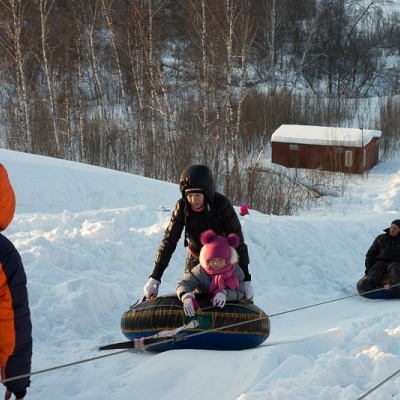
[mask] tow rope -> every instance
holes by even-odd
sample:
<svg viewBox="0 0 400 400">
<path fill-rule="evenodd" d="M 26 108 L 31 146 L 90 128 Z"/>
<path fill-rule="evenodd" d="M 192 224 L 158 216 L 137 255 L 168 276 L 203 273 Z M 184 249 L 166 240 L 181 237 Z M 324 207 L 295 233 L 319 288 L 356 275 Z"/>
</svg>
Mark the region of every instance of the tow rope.
<svg viewBox="0 0 400 400">
<path fill-rule="evenodd" d="M 157 334 L 147 338 L 137 339 L 122 343 L 132 343 L 129 348 L 125 347 L 123 350 L 103 355 L 93 357 L 65 364 L 5 379 L 0 380 L 4 383 L 19 379 L 28 377 L 72 366 L 77 365 L 120 354 L 127 352 L 139 352 L 150 348 L 156 346 L 186 339 L 187 334 L 177 334 L 186 329 L 192 328 L 196 326 L 189 326 L 193 322 L 198 321 L 194 319 L 187 324 L 172 331 L 162 331 Z M 356 293 L 338 298 L 325 301 L 269 315 L 220 327 L 194 333 L 189 336 L 191 337 L 199 336 L 207 333 L 214 332 L 261 320 L 295 312 L 335 302 L 367 294 L 386 290 L 400 286 L 400 282 L 392 285 L 372 290 L 361 294 Z M 365 399 L 368 395 L 372 393 L 395 376 L 400 373 L 400 369 L 357 399 L 358 400 Z M 100 347 L 99 350 L 114 349 L 110 346 L 118 346 L 120 342 Z M 174 331 L 176 336 L 171 336 Z"/>
</svg>

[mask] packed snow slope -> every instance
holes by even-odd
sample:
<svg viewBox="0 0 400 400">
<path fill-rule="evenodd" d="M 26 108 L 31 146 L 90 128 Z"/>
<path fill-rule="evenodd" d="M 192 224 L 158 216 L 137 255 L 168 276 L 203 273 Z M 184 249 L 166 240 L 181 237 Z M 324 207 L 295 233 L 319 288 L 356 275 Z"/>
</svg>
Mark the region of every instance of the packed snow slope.
<svg viewBox="0 0 400 400">
<path fill-rule="evenodd" d="M 364 256 L 375 237 L 399 216 L 400 160 L 379 164 L 365 177 L 356 177 L 350 181 L 344 197 L 326 198 L 317 206 L 297 217 L 263 215 L 250 208 L 250 216 L 240 217 L 251 258 L 250 270 L 256 294 L 255 303 L 271 316 L 271 336 L 261 347 L 243 351 L 176 350 L 157 354 L 124 352 L 104 358 L 96 357 L 113 352 L 100 352 L 97 346 L 125 340 L 120 330 L 120 316 L 134 302 L 143 297 L 143 286 L 152 270 L 156 252 L 176 201 L 180 195 L 177 185 L 82 164 L 0 149 L 0 160 L 7 168 L 17 196 L 17 212 L 14 220 L 4 233 L 16 246 L 21 253 L 27 274 L 33 325 L 34 350 L 32 371 L 40 373 L 34 375 L 26 400 L 63 399 L 92 400 L 113 399 L 174 400 L 178 399 L 241 400 L 358 399 L 400 368 L 399 300 L 369 300 L 356 295 L 355 283 L 364 274 Z M 159 294 L 171 293 L 182 274 L 186 252 L 181 241 L 163 278 Z M 395 376 L 367 397 L 373 399 L 400 399 L 400 377 Z M 95 360 L 60 368 L 56 367 L 92 358 Z"/>
</svg>

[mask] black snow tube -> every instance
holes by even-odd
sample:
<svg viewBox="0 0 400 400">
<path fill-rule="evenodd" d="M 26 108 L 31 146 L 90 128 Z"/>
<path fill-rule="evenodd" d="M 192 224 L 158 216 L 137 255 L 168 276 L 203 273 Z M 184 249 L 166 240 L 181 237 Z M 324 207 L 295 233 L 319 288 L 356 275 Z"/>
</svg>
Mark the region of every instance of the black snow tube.
<svg viewBox="0 0 400 400">
<path fill-rule="evenodd" d="M 162 351 L 174 349 L 239 350 L 253 348 L 261 344 L 270 336 L 270 321 L 267 315 L 253 303 L 243 302 L 228 302 L 223 309 L 214 306 L 210 303 L 209 296 L 203 297 L 196 295 L 196 299 L 201 307 L 194 317 L 189 318 L 184 315 L 182 303 L 174 293 L 145 301 L 133 306 L 121 316 L 121 332 L 130 340 L 138 339 L 154 335 L 163 330 L 173 330 L 182 326 L 194 319 L 198 320 L 199 324 L 197 328 L 184 330 L 185 339 L 170 343 L 151 346 L 150 351 Z"/>
</svg>

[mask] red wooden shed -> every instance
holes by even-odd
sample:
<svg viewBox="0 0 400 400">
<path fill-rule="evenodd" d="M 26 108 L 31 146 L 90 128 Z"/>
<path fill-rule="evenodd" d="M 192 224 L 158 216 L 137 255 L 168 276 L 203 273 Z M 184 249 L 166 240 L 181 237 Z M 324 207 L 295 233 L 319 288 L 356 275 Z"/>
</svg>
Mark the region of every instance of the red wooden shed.
<svg viewBox="0 0 400 400">
<path fill-rule="evenodd" d="M 379 157 L 379 139 L 382 131 L 364 129 L 310 126 L 298 125 L 281 125 L 273 134 L 271 139 L 272 155 L 272 162 L 291 168 L 319 169 L 329 171 L 361 174 L 378 163 Z"/>
</svg>

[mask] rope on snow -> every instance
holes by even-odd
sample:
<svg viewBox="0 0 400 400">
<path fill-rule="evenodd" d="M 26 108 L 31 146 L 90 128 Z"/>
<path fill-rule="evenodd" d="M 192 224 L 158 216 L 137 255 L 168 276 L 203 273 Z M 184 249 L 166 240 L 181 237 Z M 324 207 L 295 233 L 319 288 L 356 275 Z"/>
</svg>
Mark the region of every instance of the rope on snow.
<svg viewBox="0 0 400 400">
<path fill-rule="evenodd" d="M 80 364 L 99 359 L 123 353 L 129 351 L 127 350 L 123 350 L 117 352 L 94 357 L 73 362 L 62 365 L 57 366 L 41 370 L 27 374 L 25 374 L 1 380 L 1 383 L 4 383 L 23 378 L 29 377 L 43 373 L 48 372 L 67 367 Z"/>
<path fill-rule="evenodd" d="M 295 312 L 331 303 L 354 297 L 361 296 L 365 294 L 372 293 L 400 286 L 399 282 L 388 287 L 371 290 L 362 294 L 358 293 L 309 305 L 281 312 L 250 320 L 251 321 L 244 321 L 221 327 L 195 333 L 190 336 L 192 337 L 199 336 L 211 332 L 219 331 L 252 322 Z M 136 352 L 131 349 L 125 349 L 120 351 L 103 355 L 85 359 L 37 371 L 1 380 L 0 382 L 4 383 L 19 379 L 36 375 L 72 366 L 81 364 L 127 352 Z M 400 373 L 400 370 L 398 370 L 356 400 L 362 400 L 372 393 L 385 383 L 392 379 L 395 376 Z M 164 342 L 161 341 L 156 343 L 147 345 L 146 348 L 147 349 L 153 346 L 163 344 Z M 178 340 L 184 340 L 185 336 L 176 338 Z M 171 340 L 166 336 L 165 343 L 167 343 Z"/>
<path fill-rule="evenodd" d="M 381 386 L 385 383 L 392 379 L 395 376 L 400 373 L 400 370 L 397 370 L 397 371 L 388 377 L 370 390 L 356 400 L 361 400 L 366 398 L 367 396 L 371 394 Z"/>
</svg>

